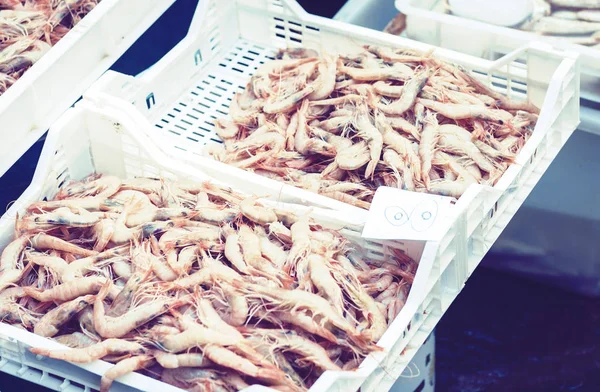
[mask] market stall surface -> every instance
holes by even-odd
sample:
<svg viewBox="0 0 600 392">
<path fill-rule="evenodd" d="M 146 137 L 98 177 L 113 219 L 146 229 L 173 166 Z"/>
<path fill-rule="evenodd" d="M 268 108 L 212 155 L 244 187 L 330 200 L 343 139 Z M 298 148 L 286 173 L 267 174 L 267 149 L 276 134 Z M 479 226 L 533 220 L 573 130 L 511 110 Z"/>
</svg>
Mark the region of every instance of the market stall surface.
<svg viewBox="0 0 600 392">
<path fill-rule="evenodd" d="M 509 274 L 494 271 L 480 267 L 474 273 L 461 293 L 436 328 L 436 391 L 484 392 L 511 391 L 547 392 L 556 391 L 598 391 L 600 384 L 600 299 L 589 298 L 570 293 Z"/>
</svg>

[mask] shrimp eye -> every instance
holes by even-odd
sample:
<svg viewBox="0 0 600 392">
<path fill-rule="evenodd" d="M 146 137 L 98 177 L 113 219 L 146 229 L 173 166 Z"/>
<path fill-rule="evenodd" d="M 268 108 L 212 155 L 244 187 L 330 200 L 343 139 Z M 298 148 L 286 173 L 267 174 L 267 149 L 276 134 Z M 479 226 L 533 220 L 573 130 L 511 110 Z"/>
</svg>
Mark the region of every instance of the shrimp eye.
<svg viewBox="0 0 600 392">
<path fill-rule="evenodd" d="M 504 121 L 503 120 L 499 120 L 499 124 L 502 125 L 504 124 Z"/>
</svg>

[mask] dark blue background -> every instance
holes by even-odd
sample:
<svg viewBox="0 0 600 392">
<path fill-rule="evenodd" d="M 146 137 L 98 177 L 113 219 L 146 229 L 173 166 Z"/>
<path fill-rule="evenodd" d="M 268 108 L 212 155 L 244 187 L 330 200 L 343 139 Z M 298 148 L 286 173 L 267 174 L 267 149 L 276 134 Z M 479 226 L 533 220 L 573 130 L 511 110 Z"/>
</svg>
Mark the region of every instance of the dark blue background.
<svg viewBox="0 0 600 392">
<path fill-rule="evenodd" d="M 437 327 L 436 356 L 437 391 L 493 392 L 498 391 L 600 391 L 600 302 L 596 299 L 581 297 L 506 274 L 480 268 L 473 274 L 465 288 Z M 134 76 L 156 62 L 185 36 L 198 0 L 178 0 L 152 28 L 148 30 L 111 69 Z M 0 206 L 6 206 L 23 192 L 31 180 L 43 143 L 43 137 L 0 180 Z M 306 1 L 299 1 L 310 12 L 331 18 L 345 1 Z M 0 391 L 43 391 L 40 387 L 0 373 Z"/>
</svg>

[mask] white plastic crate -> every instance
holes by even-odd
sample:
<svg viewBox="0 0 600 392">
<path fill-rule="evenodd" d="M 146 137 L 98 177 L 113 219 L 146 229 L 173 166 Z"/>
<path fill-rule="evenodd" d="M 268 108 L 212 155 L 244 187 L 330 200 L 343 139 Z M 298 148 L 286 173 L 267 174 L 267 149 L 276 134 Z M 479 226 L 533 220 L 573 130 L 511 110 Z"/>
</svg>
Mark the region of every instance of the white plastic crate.
<svg viewBox="0 0 600 392">
<path fill-rule="evenodd" d="M 336 209 L 351 214 L 360 212 L 356 208 L 325 197 L 240 170 L 201 156 L 205 144 L 220 141 L 214 132 L 213 119 L 227 115 L 228 106 L 233 94 L 243 88 L 258 65 L 271 58 L 277 48 L 302 45 L 320 50 L 348 52 L 357 51 L 365 43 L 429 50 L 429 45 L 307 14 L 295 1 L 245 1 L 226 2 L 208 1 L 200 4 L 187 37 L 141 77 L 137 78 L 109 71 L 84 94 L 84 98 L 100 107 L 115 108 L 135 120 L 146 134 L 155 140 L 169 155 L 190 162 L 213 177 L 224 179 L 257 193 L 266 192 L 279 197 L 282 201 Z M 436 55 L 465 67 L 486 83 L 514 98 L 527 97 L 542 109 L 533 135 L 512 165 L 494 188 L 473 185 L 457 203 L 455 208 L 468 210 L 465 230 L 459 222 L 455 226 L 463 237 L 472 270 L 494 242 L 579 123 L 579 72 L 575 54 L 570 57 L 543 44 L 532 44 L 493 62 L 444 49 L 436 49 Z"/>
<path fill-rule="evenodd" d="M 541 40 L 550 44 L 556 48 L 580 53 L 581 71 L 581 97 L 587 100 L 600 103 L 600 50 L 580 45 L 571 44 L 549 36 L 543 36 L 521 30 L 493 25 L 469 19 L 443 13 L 444 7 L 444 0 L 395 0 L 397 9 L 407 16 L 407 23 L 406 34 L 409 38 L 468 54 L 491 59 L 496 59 L 534 40 Z"/>
<path fill-rule="evenodd" d="M 0 97 L 0 177 L 6 172 L 43 134 L 56 119 L 81 96 L 85 89 L 115 62 L 159 17 L 175 0 L 103 0 Z"/>
<path fill-rule="evenodd" d="M 266 202 L 276 203 L 280 208 L 288 208 L 300 213 L 309 213 L 323 226 L 338 230 L 351 241 L 366 250 L 367 257 L 374 259 L 385 257 L 388 247 L 401 249 L 420 262 L 413 285 L 404 308 L 378 343 L 385 350 L 368 357 L 356 372 L 326 372 L 310 390 L 317 391 L 355 391 L 363 384 L 363 390 L 379 391 L 390 388 L 412 359 L 463 286 L 467 276 L 466 258 L 456 256 L 464 253 L 465 243 L 455 229 L 448 230 L 440 244 L 417 242 L 387 241 L 381 242 L 364 240 L 360 236 L 367 212 L 363 211 L 351 216 L 342 216 L 336 211 L 313 208 L 308 212 L 308 207 L 279 203 L 276 198 Z M 97 108 L 84 101 L 67 111 L 50 129 L 31 185 L 0 220 L 0 250 L 13 240 L 15 217 L 34 201 L 53 197 L 61 185 L 68 181 L 83 178 L 94 172 L 115 175 L 125 178 L 136 176 L 159 176 L 172 179 L 207 180 L 207 176 L 193 168 L 166 156 L 154 143 L 138 130 L 138 124 L 119 111 Z M 80 366 L 33 355 L 28 351 L 28 347 L 62 347 L 58 343 L 0 322 L 0 370 L 57 390 L 78 391 L 99 388 L 100 376 L 111 364 L 100 361 Z M 115 383 L 113 391 L 129 391 L 139 389 L 150 392 L 166 392 L 179 390 L 138 374 L 132 374 Z M 455 209 L 454 213 L 462 216 L 462 220 L 466 220 L 466 210 Z"/>
<path fill-rule="evenodd" d="M 226 2 L 208 1 L 200 4 L 187 37 L 160 61 L 139 78 L 108 72 L 83 97 L 98 108 L 118 111 L 134 122 L 170 156 L 190 163 L 209 175 L 234 184 L 250 192 L 269 195 L 287 203 L 296 203 L 338 210 L 346 216 L 360 216 L 364 211 L 322 196 L 224 165 L 202 156 L 204 144 L 218 141 L 213 124 L 215 118 L 226 116 L 230 100 L 235 92 L 243 89 L 256 67 L 273 56 L 277 48 L 301 45 L 319 50 L 347 53 L 360 50 L 360 45 L 367 43 L 417 49 L 427 51 L 431 46 L 378 32 L 309 15 L 294 1 L 239 1 Z M 444 49 L 436 49 L 436 56 L 460 64 L 497 90 L 522 99 L 527 96 L 542 109 L 535 131 L 517 159 L 494 188 L 472 185 L 453 208 L 452 224 L 441 243 L 439 270 L 434 266 L 433 275 L 445 275 L 443 288 L 449 279 L 461 287 L 506 226 L 579 123 L 579 75 L 576 54 L 566 54 L 543 44 L 532 44 L 492 62 Z M 409 362 L 392 354 L 376 368 L 362 386 L 363 391 L 388 390 Z M 416 352 L 427 335 L 416 333 L 415 342 L 405 353 Z M 442 298 L 441 308 L 444 312 L 460 289 Z M 428 293 L 435 283 L 431 280 L 423 292 Z"/>
<path fill-rule="evenodd" d="M 593 228 L 600 226 L 600 210 L 589 209 L 595 204 L 595 198 L 600 192 L 600 183 L 589 180 L 587 173 L 596 172 L 600 165 L 600 157 L 596 153 L 600 140 L 600 110 L 582 106 L 580 110 L 581 122 L 577 129 L 594 135 L 592 136 L 576 132 L 554 161 L 543 178 L 489 252 L 495 257 L 489 258 L 486 266 L 502 270 L 507 270 L 590 296 L 600 296 L 600 260 L 597 249 L 583 244 L 594 243 L 598 231 Z M 334 18 L 349 23 L 380 30 L 390 21 L 389 7 L 394 5 L 394 0 L 349 0 Z M 569 240 L 564 239 L 563 231 L 557 231 L 555 227 L 564 227 L 569 234 Z M 553 221 L 552 225 L 543 223 Z"/>
</svg>

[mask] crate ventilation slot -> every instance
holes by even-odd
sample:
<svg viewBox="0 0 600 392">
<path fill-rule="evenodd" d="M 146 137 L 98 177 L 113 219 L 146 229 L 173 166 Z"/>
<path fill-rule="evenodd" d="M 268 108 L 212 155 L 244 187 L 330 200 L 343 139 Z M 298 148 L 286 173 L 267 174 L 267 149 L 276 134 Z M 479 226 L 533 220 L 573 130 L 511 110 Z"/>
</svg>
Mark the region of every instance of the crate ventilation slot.
<svg viewBox="0 0 600 392">
<path fill-rule="evenodd" d="M 183 151 L 198 155 L 202 155 L 201 151 L 207 143 L 222 143 L 214 131 L 214 120 L 227 117 L 232 98 L 236 92 L 243 91 L 248 79 L 255 73 L 256 69 L 267 61 L 274 59 L 274 51 L 241 39 L 233 45 L 230 51 L 223 55 L 216 66 L 200 76 L 199 80 L 168 109 L 161 115 L 155 123 L 155 128 L 177 152 Z"/>
</svg>

